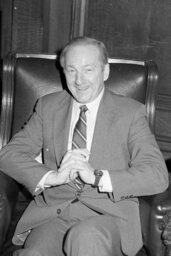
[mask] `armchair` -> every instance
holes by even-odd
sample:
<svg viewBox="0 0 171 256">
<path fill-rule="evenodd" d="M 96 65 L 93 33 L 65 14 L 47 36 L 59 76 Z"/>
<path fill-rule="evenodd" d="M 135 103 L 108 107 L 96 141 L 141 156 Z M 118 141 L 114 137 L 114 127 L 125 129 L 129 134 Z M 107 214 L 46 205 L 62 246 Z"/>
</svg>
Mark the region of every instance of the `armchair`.
<svg viewBox="0 0 171 256">
<path fill-rule="evenodd" d="M 2 98 L 0 122 L 0 148 L 4 146 L 15 133 L 19 130 L 30 115 L 36 101 L 39 97 L 52 92 L 66 89 L 65 79 L 62 74 L 55 55 L 41 54 L 10 54 L 3 60 L 3 79 Z M 148 119 L 151 130 L 155 133 L 155 105 L 156 87 L 158 79 L 158 73 L 156 64 L 152 61 L 137 61 L 118 59 L 110 58 L 111 68 L 111 73 L 106 85 L 111 90 L 118 94 L 131 97 L 145 104 L 146 104 Z M 144 248 L 137 254 L 143 254 L 151 256 L 163 256 L 169 252 L 169 245 L 164 245 L 162 236 L 165 227 L 167 227 L 169 218 L 167 215 L 170 211 L 168 202 L 171 192 L 169 187 L 168 191 L 158 195 L 145 197 L 140 198 L 140 210 Z M 23 187 L 13 180 L 0 172 L 0 255 L 7 256 L 11 256 L 15 246 L 10 242 L 17 222 L 25 208 L 31 199 L 31 195 Z M 164 239 L 167 244 L 167 234 Z"/>
</svg>

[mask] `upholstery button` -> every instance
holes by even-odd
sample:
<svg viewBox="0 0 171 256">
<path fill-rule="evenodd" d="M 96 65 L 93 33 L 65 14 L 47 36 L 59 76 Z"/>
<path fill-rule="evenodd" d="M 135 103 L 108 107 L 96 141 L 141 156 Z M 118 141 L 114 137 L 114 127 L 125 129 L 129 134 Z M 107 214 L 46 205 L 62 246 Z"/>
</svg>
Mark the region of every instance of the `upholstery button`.
<svg viewBox="0 0 171 256">
<path fill-rule="evenodd" d="M 57 214 L 60 214 L 61 213 L 61 209 L 57 209 Z"/>
</svg>

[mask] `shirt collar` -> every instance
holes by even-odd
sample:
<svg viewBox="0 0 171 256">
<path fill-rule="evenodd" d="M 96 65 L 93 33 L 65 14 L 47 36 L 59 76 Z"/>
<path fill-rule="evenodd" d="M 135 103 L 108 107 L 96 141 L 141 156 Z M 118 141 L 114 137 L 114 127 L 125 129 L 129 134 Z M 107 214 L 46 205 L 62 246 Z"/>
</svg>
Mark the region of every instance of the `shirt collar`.
<svg viewBox="0 0 171 256">
<path fill-rule="evenodd" d="M 82 104 L 73 99 L 73 108 L 74 112 L 80 111 L 79 110 L 80 106 L 82 105 L 86 105 L 88 109 L 88 111 L 86 112 L 93 114 L 94 112 L 96 113 L 98 109 L 100 102 L 104 93 L 104 86 L 103 88 L 97 97 L 91 102 L 84 104 Z"/>
</svg>

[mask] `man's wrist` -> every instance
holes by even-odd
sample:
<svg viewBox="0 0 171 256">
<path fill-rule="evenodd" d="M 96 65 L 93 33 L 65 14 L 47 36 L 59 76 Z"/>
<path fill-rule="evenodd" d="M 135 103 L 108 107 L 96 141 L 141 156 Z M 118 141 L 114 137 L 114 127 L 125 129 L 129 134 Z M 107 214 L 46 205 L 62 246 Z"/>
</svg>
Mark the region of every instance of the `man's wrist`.
<svg viewBox="0 0 171 256">
<path fill-rule="evenodd" d="M 44 186 L 45 188 L 53 186 L 54 184 L 53 184 L 55 180 L 55 184 L 57 185 L 58 185 L 57 182 L 57 177 L 58 175 L 56 171 L 50 171 L 48 177 L 47 175 L 46 179 L 44 183 Z"/>
<path fill-rule="evenodd" d="M 50 173 L 56 173 L 56 171 L 52 170 L 48 172 L 42 177 L 42 178 L 37 185 L 35 191 L 36 192 L 39 190 L 45 190 L 43 189 L 47 188 L 51 186 L 46 184 L 48 176 L 52 174 Z"/>
</svg>

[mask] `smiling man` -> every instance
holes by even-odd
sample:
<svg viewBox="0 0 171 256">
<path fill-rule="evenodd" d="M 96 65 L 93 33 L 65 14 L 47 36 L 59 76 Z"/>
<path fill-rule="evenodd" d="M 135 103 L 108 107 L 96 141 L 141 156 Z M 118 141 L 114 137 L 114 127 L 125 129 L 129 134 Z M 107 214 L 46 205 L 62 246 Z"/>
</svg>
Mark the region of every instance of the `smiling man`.
<svg viewBox="0 0 171 256">
<path fill-rule="evenodd" d="M 103 59 L 100 55 L 99 50 L 96 45 L 90 45 L 86 48 L 85 45 L 78 45 L 76 46 L 72 46 L 68 52 L 67 51 L 67 56 L 65 60 L 66 61 L 62 60 L 67 82 L 68 87 L 73 96 L 75 100 L 81 103 L 87 103 L 91 102 L 96 99 L 101 92 L 104 88 L 104 81 L 108 79 L 109 73 L 109 65 L 107 62 L 103 63 Z M 80 52 L 82 53 L 80 56 Z"/>
<path fill-rule="evenodd" d="M 60 61 L 63 68 L 67 83 L 69 92 L 65 91 L 44 96 L 39 99 L 35 111 L 25 126 L 0 152 L 0 169 L 25 186 L 35 196 L 18 223 L 13 239 L 14 244 L 23 245 L 22 249 L 15 251 L 14 256 L 110 256 L 135 255 L 142 246 L 142 238 L 139 211 L 138 197 L 159 193 L 165 190 L 168 185 L 168 175 L 164 160 L 153 135 L 152 135 L 147 122 L 145 106 L 135 100 L 116 95 L 106 89 L 104 84 L 108 77 L 110 71 L 107 52 L 103 43 L 94 39 L 85 37 L 80 37 L 72 40 L 63 50 L 60 57 Z M 43 149 L 43 163 L 38 163 L 35 159 Z"/>
</svg>

